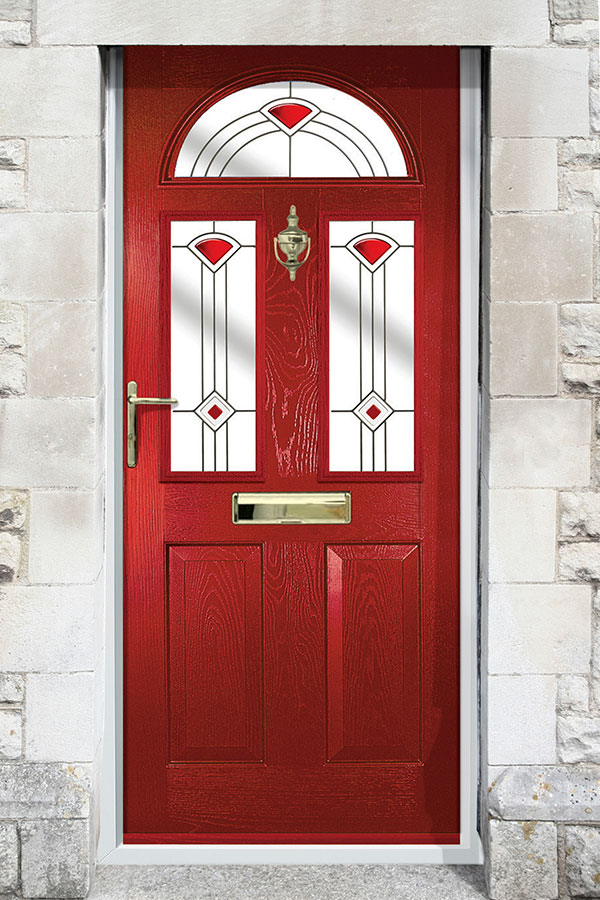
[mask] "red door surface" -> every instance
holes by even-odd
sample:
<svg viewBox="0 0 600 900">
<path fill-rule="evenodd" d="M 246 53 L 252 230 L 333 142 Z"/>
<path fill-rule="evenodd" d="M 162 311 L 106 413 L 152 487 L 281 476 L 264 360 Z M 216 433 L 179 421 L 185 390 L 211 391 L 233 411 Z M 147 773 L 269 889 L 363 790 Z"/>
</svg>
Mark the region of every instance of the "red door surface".
<svg viewBox="0 0 600 900">
<path fill-rule="evenodd" d="M 459 57 L 457 48 L 327 47 L 129 48 L 124 52 L 125 382 L 136 381 L 139 397 L 177 398 L 177 407 L 137 406 L 137 465 L 125 467 L 124 706 L 124 838 L 126 842 L 457 843 L 459 839 L 459 596 L 458 189 Z M 274 239 L 286 227 L 292 204 L 311 246 L 294 279 L 276 257 Z"/>
</svg>

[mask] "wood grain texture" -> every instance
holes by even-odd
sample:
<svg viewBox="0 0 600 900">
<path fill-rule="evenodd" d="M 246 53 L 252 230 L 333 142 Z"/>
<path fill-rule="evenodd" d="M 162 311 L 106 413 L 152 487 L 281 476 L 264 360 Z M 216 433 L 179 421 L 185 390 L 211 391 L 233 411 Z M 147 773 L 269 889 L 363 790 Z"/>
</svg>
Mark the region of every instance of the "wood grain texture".
<svg viewBox="0 0 600 900">
<path fill-rule="evenodd" d="M 169 547 L 169 690 L 171 743 L 170 762 L 210 760 L 214 761 L 261 760 L 263 753 L 262 682 L 262 567 L 260 546 L 219 546 Z"/>
<path fill-rule="evenodd" d="M 418 545 L 341 545 L 327 548 L 328 752 L 328 760 L 399 761 L 418 761 L 420 756 L 420 710 L 421 676 L 419 628 L 420 605 Z"/>
<path fill-rule="evenodd" d="M 233 526 L 230 495 L 253 480 L 222 473 L 213 480 L 168 480 L 160 445 L 167 446 L 169 411 L 148 407 L 139 410 L 139 464 L 125 471 L 124 528 L 124 829 L 126 842 L 257 842 L 267 836 L 274 842 L 457 842 L 459 829 L 459 367 L 458 190 L 459 56 L 456 48 L 262 48 L 259 60 L 245 48 L 133 47 L 125 49 L 124 181 L 125 185 L 124 377 L 138 381 L 140 395 L 169 396 L 169 359 L 160 324 L 168 313 L 160 241 L 160 216 L 226 219 L 246 216 L 257 219 L 264 364 L 259 372 L 264 467 L 252 489 L 295 491 L 351 490 L 352 523 L 328 526 Z M 417 329 L 421 470 L 411 481 L 326 477 L 321 448 L 323 429 L 320 394 L 328 366 L 322 343 L 328 302 L 323 223 L 333 218 L 394 218 L 413 214 L 422 216 L 421 305 Z M 197 105 L 239 80 L 241 70 L 255 80 L 261 75 L 345 80 L 399 121 L 419 155 L 416 179 L 314 179 L 169 181 L 164 159 L 179 126 Z M 328 762 L 327 546 L 349 567 L 340 582 L 345 609 L 337 682 L 342 722 L 337 756 Z M 293 284 L 272 255 L 272 237 L 283 228 L 292 202 L 313 241 L 313 253 Z M 263 615 L 259 642 L 256 570 L 261 566 Z M 180 733 L 190 758 L 173 754 L 172 737 Z M 257 713 L 257 674 L 263 654 L 262 712 Z M 421 660 L 418 698 L 409 674 L 417 667 L 417 642 Z M 178 583 L 176 568 L 190 564 L 189 582 Z M 244 723 L 261 719 L 263 737 L 259 738 Z M 191 667 L 191 682 L 182 672 L 186 656 Z M 241 686 L 242 659 L 247 679 L 245 698 Z M 180 557 L 169 574 L 169 552 Z M 404 720 L 389 712 L 403 704 Z M 400 560 L 401 546 L 417 548 Z M 200 633 L 211 652 L 203 655 Z M 182 688 L 190 694 L 186 711 Z"/>
</svg>

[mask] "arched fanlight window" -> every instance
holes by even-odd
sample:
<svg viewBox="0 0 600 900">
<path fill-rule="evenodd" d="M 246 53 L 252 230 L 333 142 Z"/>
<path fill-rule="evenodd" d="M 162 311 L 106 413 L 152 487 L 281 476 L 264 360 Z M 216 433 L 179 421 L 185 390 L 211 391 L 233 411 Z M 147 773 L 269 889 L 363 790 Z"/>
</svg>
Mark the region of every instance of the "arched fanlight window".
<svg viewBox="0 0 600 900">
<path fill-rule="evenodd" d="M 318 177 L 325 178 L 406 177 L 413 174 L 397 137 L 390 126 L 380 114 L 349 93 L 326 85 L 307 81 L 277 81 L 243 88 L 222 98 L 202 113 L 189 130 L 177 156 L 174 177 Z"/>
</svg>

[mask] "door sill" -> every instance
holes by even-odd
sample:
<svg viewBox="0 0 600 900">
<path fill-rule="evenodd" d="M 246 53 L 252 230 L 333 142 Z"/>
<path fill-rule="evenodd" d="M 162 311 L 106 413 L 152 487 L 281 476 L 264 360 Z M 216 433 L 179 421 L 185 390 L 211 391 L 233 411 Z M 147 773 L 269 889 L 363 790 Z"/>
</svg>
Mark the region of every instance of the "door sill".
<svg viewBox="0 0 600 900">
<path fill-rule="evenodd" d="M 483 864 L 484 858 L 480 835 L 476 832 L 467 836 L 463 835 L 459 844 L 397 844 L 375 845 L 355 844 L 351 845 L 329 844 L 271 844 L 235 845 L 213 844 L 196 845 L 182 844 L 119 844 L 97 862 L 102 865 L 216 865 L 220 864 L 251 865 L 277 864 L 283 865 L 386 864 Z"/>
</svg>

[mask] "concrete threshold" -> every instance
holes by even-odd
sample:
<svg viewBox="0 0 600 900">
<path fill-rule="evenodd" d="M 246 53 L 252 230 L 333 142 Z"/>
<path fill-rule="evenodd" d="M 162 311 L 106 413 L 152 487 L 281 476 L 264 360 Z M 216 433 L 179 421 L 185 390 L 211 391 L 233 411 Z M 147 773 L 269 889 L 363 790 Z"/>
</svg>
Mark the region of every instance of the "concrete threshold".
<svg viewBox="0 0 600 900">
<path fill-rule="evenodd" d="M 424 866 L 386 865 L 280 866 L 232 866 L 98 866 L 90 900 L 486 900 L 482 866 L 432 865 Z"/>
</svg>

